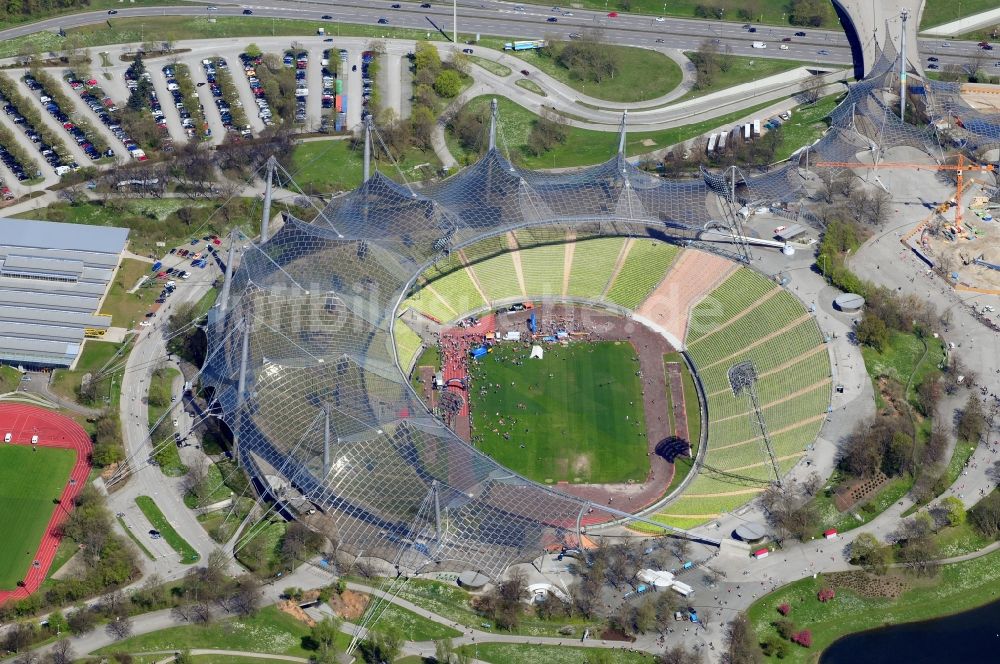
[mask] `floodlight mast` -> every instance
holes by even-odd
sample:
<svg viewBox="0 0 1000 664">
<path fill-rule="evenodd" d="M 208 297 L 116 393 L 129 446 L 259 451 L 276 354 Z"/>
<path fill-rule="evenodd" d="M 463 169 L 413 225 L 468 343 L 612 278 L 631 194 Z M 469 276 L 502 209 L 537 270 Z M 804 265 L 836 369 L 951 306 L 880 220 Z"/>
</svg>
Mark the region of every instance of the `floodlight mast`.
<svg viewBox="0 0 1000 664">
<path fill-rule="evenodd" d="M 235 229 L 230 232 L 229 239 L 230 245 L 228 251 L 223 287 L 221 295 L 220 309 L 220 313 L 224 313 L 228 309 L 230 288 L 232 280 L 233 266 L 235 258 L 235 250 L 236 234 Z"/>
<path fill-rule="evenodd" d="M 907 8 L 902 8 L 900 15 L 902 20 L 901 27 L 901 32 L 900 77 L 900 120 L 905 123 L 906 97 L 906 67 L 907 63 L 906 50 L 906 29 L 908 16 L 909 12 Z"/>
<path fill-rule="evenodd" d="M 273 155 L 266 161 L 266 181 L 262 216 L 260 238 L 260 243 L 263 244 L 269 239 L 269 230 L 270 212 L 272 196 L 273 177 L 277 163 Z"/>
<path fill-rule="evenodd" d="M 498 119 L 498 101 L 494 98 L 491 102 L 491 115 L 489 133 L 489 149 L 492 150 L 496 148 L 496 130 Z"/>
<path fill-rule="evenodd" d="M 625 156 L 625 152 L 627 133 L 627 115 L 628 111 L 626 108 L 623 112 L 620 126 L 620 130 L 618 150 L 618 154 L 623 157 Z"/>
<path fill-rule="evenodd" d="M 363 165 L 363 182 L 368 182 L 370 175 L 371 149 L 371 139 L 372 121 L 370 115 L 365 121 L 364 129 L 365 135 Z"/>
</svg>

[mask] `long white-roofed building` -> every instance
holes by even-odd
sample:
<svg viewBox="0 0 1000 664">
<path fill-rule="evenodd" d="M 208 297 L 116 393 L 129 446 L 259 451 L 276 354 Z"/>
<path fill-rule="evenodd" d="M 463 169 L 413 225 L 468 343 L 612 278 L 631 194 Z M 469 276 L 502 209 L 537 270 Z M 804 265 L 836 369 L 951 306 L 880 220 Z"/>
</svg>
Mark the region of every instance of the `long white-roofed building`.
<svg viewBox="0 0 1000 664">
<path fill-rule="evenodd" d="M 87 332 L 99 335 L 110 327 L 111 318 L 98 313 L 126 245 L 129 229 L 42 221 L 0 218 L 0 363 L 26 367 L 66 367 L 75 364 Z"/>
</svg>

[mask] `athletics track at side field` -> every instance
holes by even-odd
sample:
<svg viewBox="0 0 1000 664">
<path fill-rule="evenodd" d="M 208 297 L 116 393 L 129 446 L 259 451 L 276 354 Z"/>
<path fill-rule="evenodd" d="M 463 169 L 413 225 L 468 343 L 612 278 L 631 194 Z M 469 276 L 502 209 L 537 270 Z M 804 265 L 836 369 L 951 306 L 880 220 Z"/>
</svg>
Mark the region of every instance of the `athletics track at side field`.
<svg viewBox="0 0 1000 664">
<path fill-rule="evenodd" d="M 0 604 L 13 600 L 21 599 L 38 590 L 47 575 L 59 544 L 58 528 L 64 522 L 78 495 L 82 490 L 89 474 L 92 445 L 89 435 L 73 420 L 48 410 L 33 406 L 0 403 L 0 435 L 12 432 L 12 444 L 30 446 L 32 435 L 38 435 L 41 446 L 76 450 L 76 460 L 67 483 L 60 496 L 61 507 L 54 509 L 34 558 L 39 564 L 29 567 L 23 586 L 12 590 L 0 590 Z"/>
</svg>

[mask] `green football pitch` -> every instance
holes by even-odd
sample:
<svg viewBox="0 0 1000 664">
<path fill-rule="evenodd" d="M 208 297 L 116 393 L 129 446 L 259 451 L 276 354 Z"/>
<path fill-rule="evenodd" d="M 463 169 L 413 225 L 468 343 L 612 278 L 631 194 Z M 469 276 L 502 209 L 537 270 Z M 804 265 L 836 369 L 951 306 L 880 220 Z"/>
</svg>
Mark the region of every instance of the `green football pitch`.
<svg viewBox="0 0 1000 664">
<path fill-rule="evenodd" d="M 56 505 L 52 501 L 60 496 L 75 462 L 75 451 L 66 449 L 39 447 L 34 452 L 29 446 L 15 445 L 3 445 L 0 449 L 0 533 L 5 534 L 0 540 L 0 590 L 14 590 L 18 581 L 23 579 L 30 566 Z"/>
<path fill-rule="evenodd" d="M 544 359 L 528 359 L 529 350 L 521 345 L 502 344 L 480 361 L 470 360 L 470 389 L 474 444 L 502 464 L 537 482 L 617 483 L 629 480 L 644 481 L 649 468 L 639 366 L 633 346 L 625 342 L 574 343 L 565 346 L 554 344 L 544 345 Z"/>
</svg>

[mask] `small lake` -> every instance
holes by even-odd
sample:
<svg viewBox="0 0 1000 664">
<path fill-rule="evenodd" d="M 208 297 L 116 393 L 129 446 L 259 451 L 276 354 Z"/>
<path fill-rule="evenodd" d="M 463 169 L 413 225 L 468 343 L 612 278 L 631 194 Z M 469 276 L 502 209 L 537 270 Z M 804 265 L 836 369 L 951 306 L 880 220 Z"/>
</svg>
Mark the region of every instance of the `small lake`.
<svg viewBox="0 0 1000 664">
<path fill-rule="evenodd" d="M 823 653 L 819 664 L 883 664 L 894 662 L 909 664 L 974 664 L 1000 661 L 1000 601 L 966 612 L 929 621 L 893 626 L 847 636 L 839 640 Z"/>
</svg>

